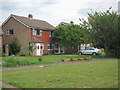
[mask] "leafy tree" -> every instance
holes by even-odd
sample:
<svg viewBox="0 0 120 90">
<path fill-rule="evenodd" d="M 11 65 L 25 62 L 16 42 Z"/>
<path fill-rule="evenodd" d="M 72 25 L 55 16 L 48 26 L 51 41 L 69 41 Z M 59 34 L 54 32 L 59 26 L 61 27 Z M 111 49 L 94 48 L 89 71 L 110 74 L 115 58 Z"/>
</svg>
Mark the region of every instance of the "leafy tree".
<svg viewBox="0 0 120 90">
<path fill-rule="evenodd" d="M 111 8 L 105 12 L 96 12 L 88 13 L 88 22 L 84 20 L 81 20 L 82 24 L 81 22 L 81 26 L 82 26 L 88 30 L 89 31 L 92 42 L 94 42 L 94 44 L 101 46 L 103 46 L 105 48 L 106 52 L 110 51 L 112 45 L 112 48 L 113 46 L 115 50 L 116 45 L 113 43 L 118 43 L 118 39 L 120 36 L 120 31 L 118 29 L 118 17 L 119 17 L 117 13 L 109 10 L 111 9 Z"/>
<path fill-rule="evenodd" d="M 119 58 L 120 58 L 120 38 L 119 40 L 120 36 L 120 22 L 118 22 L 118 31 L 116 33 L 116 39 L 115 39 L 110 47 L 110 48 L 112 52 L 113 56 L 115 56 Z M 120 21 L 120 14 L 118 17 L 118 21 Z"/>
<path fill-rule="evenodd" d="M 10 49 L 10 53 L 15 55 L 19 53 L 20 51 L 21 46 L 18 42 L 17 39 L 14 38 L 10 44 L 9 43 Z"/>
<path fill-rule="evenodd" d="M 80 44 L 84 42 L 83 37 L 84 39 L 84 34 L 83 34 L 85 31 L 86 30 L 78 25 L 72 24 L 70 24 L 65 26 L 61 25 L 55 28 L 54 32 L 54 36 L 55 35 L 53 39 L 54 43 L 58 42 L 57 43 L 61 46 L 68 47 L 76 47 L 80 45 Z"/>
</svg>

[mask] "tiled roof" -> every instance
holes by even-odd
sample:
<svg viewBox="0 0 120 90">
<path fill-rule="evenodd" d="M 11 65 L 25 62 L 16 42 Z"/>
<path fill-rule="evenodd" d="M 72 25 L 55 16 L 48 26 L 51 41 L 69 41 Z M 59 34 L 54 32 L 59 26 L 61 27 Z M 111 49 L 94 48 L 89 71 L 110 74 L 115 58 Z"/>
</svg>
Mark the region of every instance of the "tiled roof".
<svg viewBox="0 0 120 90">
<path fill-rule="evenodd" d="M 69 25 L 69 23 L 63 22 L 62 22 L 57 26 L 61 25 L 65 25 L 63 26 Z"/>
<path fill-rule="evenodd" d="M 42 41 L 34 37 L 32 37 L 31 42 L 31 43 L 35 43 L 42 42 Z"/>
<path fill-rule="evenodd" d="M 31 27 L 36 27 L 37 28 L 51 30 L 55 28 L 52 26 L 52 25 L 45 21 L 36 19 L 33 19 L 26 17 L 14 15 L 12 13 L 12 16 L 19 20 L 23 23 Z"/>
</svg>

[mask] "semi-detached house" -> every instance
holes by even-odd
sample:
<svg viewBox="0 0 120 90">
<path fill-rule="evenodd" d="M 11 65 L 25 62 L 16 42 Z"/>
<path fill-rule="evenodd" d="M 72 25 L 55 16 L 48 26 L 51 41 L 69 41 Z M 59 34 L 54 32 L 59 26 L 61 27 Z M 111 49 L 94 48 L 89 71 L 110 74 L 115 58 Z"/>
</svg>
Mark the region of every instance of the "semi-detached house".
<svg viewBox="0 0 120 90">
<path fill-rule="evenodd" d="M 34 45 L 34 50 L 32 54 L 35 56 L 40 56 L 46 54 L 50 54 L 54 53 L 53 50 L 53 46 L 52 41 L 53 31 L 54 27 L 52 25 L 45 21 L 36 19 L 33 19 L 33 17 L 30 13 L 28 16 L 28 17 L 19 16 L 11 14 L 3 23 L 1 26 L 2 32 L 4 33 L 2 37 L 3 43 L 2 42 L 3 48 L 3 52 L 9 55 L 11 54 L 9 46 L 9 43 L 12 42 L 12 41 L 15 37 L 21 46 L 21 49 L 19 53 L 19 55 L 25 54 L 29 54 L 30 53 L 27 49 L 27 46 L 30 45 Z"/>
</svg>

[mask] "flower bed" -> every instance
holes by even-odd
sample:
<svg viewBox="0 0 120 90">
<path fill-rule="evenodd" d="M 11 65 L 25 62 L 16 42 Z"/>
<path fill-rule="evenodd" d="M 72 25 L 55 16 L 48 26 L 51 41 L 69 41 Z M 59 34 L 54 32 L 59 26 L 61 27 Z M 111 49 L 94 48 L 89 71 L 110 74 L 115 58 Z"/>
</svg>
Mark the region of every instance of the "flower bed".
<svg viewBox="0 0 120 90">
<path fill-rule="evenodd" d="M 66 60 L 62 59 L 61 61 L 66 62 L 73 61 L 84 60 L 88 60 L 85 58 L 76 58 L 72 59 L 73 58 L 69 59 L 64 59 Z"/>
</svg>

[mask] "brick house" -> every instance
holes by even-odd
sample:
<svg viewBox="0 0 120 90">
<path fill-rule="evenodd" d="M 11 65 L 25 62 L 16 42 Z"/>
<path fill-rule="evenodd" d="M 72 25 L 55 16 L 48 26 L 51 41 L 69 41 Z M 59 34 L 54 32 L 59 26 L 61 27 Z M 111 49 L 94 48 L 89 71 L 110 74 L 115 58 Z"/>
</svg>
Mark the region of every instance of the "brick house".
<svg viewBox="0 0 120 90">
<path fill-rule="evenodd" d="M 49 53 L 47 54 L 52 54 L 53 52 L 53 46 L 52 41 L 53 31 L 54 27 L 47 22 L 42 20 L 34 19 L 33 20 L 33 16 L 30 14 L 29 13 L 28 17 L 19 16 L 11 14 L 3 23 L 1 26 L 2 30 L 4 34 L 3 35 L 3 52 L 7 54 L 8 55 L 10 55 L 11 54 L 9 46 L 9 43 L 12 42 L 12 41 L 15 37 L 21 46 L 21 49 L 19 53 L 19 55 L 25 54 L 29 54 L 30 52 L 31 51 L 27 50 L 28 45 L 32 45 L 34 46 L 34 50 L 32 54 L 34 56 L 39 56 Z"/>
</svg>

